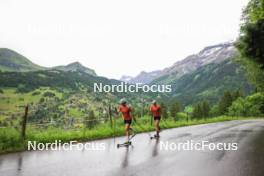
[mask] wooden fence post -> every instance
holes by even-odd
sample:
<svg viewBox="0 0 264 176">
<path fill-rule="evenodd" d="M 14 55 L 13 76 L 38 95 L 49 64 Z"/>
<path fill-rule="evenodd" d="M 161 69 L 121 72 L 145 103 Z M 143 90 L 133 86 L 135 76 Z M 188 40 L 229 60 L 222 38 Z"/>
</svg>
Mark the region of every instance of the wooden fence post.
<svg viewBox="0 0 264 176">
<path fill-rule="evenodd" d="M 28 111 L 29 105 L 26 105 L 25 109 L 25 113 L 23 117 L 22 126 L 22 131 L 21 135 L 23 140 L 25 140 L 26 134 L 26 127 L 27 121 Z"/>
<path fill-rule="evenodd" d="M 111 109 L 111 105 L 109 105 L 108 108 L 110 121 L 111 129 L 113 127 L 112 114 Z"/>
</svg>

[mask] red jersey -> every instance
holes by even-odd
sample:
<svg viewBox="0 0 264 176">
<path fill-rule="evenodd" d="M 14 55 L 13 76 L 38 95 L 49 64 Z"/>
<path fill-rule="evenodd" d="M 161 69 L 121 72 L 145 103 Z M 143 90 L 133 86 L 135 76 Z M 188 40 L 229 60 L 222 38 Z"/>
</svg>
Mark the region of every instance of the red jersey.
<svg viewBox="0 0 264 176">
<path fill-rule="evenodd" d="M 124 120 L 131 120 L 132 119 L 131 114 L 132 109 L 128 106 L 126 105 L 120 105 L 119 108 L 119 112 L 121 112 L 123 116 Z"/>
<path fill-rule="evenodd" d="M 152 113 L 154 117 L 160 116 L 161 112 L 160 113 L 161 109 L 160 106 L 156 105 L 151 105 L 150 110 Z"/>
</svg>

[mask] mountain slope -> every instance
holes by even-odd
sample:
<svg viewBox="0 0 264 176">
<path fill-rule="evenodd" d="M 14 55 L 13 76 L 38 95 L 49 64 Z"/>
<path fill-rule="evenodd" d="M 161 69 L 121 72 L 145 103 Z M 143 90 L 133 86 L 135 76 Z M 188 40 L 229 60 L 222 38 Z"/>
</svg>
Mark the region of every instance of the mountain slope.
<svg viewBox="0 0 264 176">
<path fill-rule="evenodd" d="M 245 76 L 244 71 L 239 65 L 233 63 L 231 59 L 229 59 L 219 63 L 212 63 L 205 66 L 201 67 L 192 73 L 183 75 L 181 78 L 173 80 L 168 83 L 172 85 L 173 89 L 172 93 L 170 95 L 171 99 L 175 99 L 180 102 L 184 104 L 191 104 L 205 99 L 212 103 L 218 102 L 219 96 L 220 98 L 227 89 L 233 91 L 238 89 L 242 90 L 244 94 L 249 94 L 253 88 L 248 82 Z M 161 78 L 158 82 L 162 82 Z"/>
<path fill-rule="evenodd" d="M 169 95 L 170 99 L 179 101 L 185 105 L 192 104 L 205 99 L 212 103 L 216 103 L 226 90 L 235 91 L 233 90 L 241 89 L 247 96 L 253 88 L 246 78 L 245 72 L 242 67 L 234 62 L 232 58 L 235 57 L 237 51 L 236 50 L 232 43 L 226 43 L 207 47 L 197 54 L 189 56 L 185 59 L 181 61 L 177 62 L 172 66 L 162 70 L 161 74 L 157 78 L 153 80 L 150 84 L 167 84 L 172 85 L 173 91 Z"/>
<path fill-rule="evenodd" d="M 70 71 L 75 72 L 77 71 L 84 72 L 91 75 L 96 76 L 96 75 L 95 71 L 82 65 L 82 64 L 78 62 L 74 62 L 65 66 L 57 66 L 52 68 L 54 69 L 64 71 Z"/>
<path fill-rule="evenodd" d="M 129 83 L 133 78 L 132 76 L 123 75 L 119 80 L 125 82 Z"/>
<path fill-rule="evenodd" d="M 22 55 L 12 50 L 5 48 L 0 48 L 0 71 L 7 72 L 22 72 L 31 71 L 46 70 L 55 69 L 63 71 L 69 71 L 76 72 L 81 71 L 79 72 L 84 72 L 91 75 L 96 76 L 96 75 L 95 71 L 91 69 L 84 66 L 78 62 L 74 62 L 65 66 L 58 66 L 51 68 L 43 67 L 33 63 L 28 59 Z"/>
<path fill-rule="evenodd" d="M 130 83 L 142 83 L 147 84 L 153 81 L 153 80 L 157 80 L 162 79 L 162 83 L 166 82 L 168 82 L 163 79 L 165 76 L 168 81 L 175 80 L 186 74 L 193 72 L 199 68 L 203 66 L 207 65 L 211 63 L 219 63 L 234 56 L 236 52 L 235 48 L 232 43 L 222 43 L 224 44 L 220 44 L 206 47 L 203 50 L 196 54 L 191 55 L 182 60 L 177 62 L 171 66 L 164 69 L 150 72 L 142 72 L 137 76 L 127 81 Z"/>
<path fill-rule="evenodd" d="M 212 46 L 207 47 L 205 48 L 197 54 L 192 55 L 188 57 L 181 61 L 177 62 L 172 66 L 164 69 L 159 77 L 167 75 L 167 81 L 163 80 L 162 82 L 166 82 L 170 80 L 175 80 L 186 74 L 192 73 L 193 72 L 202 67 L 212 63 L 219 63 L 231 58 L 235 55 L 236 51 L 236 50 L 232 43 L 227 43 L 223 44 L 220 44 Z"/>
<path fill-rule="evenodd" d="M 17 108 L 22 107 L 26 104 L 30 104 L 30 108 L 29 121 L 36 121 L 40 122 L 57 120 L 60 124 L 72 119 L 84 120 L 91 111 L 95 112 L 96 117 L 101 118 L 107 118 L 106 108 L 110 104 L 116 104 L 121 98 L 126 97 L 129 103 L 138 102 L 142 99 L 142 95 L 125 92 L 104 92 L 94 91 L 94 83 L 101 83 L 104 85 L 116 85 L 120 84 L 120 81 L 97 76 L 93 76 L 84 72 L 77 71 L 71 72 L 73 71 L 47 70 L 40 70 L 42 71 L 26 72 L 0 72 L 0 112 L 1 119 L 7 119 L 10 121 L 17 121 L 23 114 L 23 108 Z"/>
<path fill-rule="evenodd" d="M 0 70 L 3 71 L 23 71 L 21 72 L 28 71 L 32 71 L 41 70 L 45 69 L 45 68 L 33 63 L 25 57 L 16 52 L 6 48 L 0 48 Z"/>
<path fill-rule="evenodd" d="M 149 83 L 156 78 L 161 74 L 161 71 L 156 71 L 148 72 L 142 71 L 140 74 L 135 77 L 126 76 L 122 76 L 120 80 L 126 82 L 134 84 L 137 83 L 147 84 Z"/>
</svg>

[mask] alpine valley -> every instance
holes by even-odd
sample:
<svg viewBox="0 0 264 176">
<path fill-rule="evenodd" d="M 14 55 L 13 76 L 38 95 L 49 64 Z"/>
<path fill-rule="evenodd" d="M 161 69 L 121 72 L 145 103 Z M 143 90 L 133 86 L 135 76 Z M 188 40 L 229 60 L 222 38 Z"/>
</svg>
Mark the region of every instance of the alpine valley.
<svg viewBox="0 0 264 176">
<path fill-rule="evenodd" d="M 110 79 L 103 77 L 97 75 L 93 69 L 85 67 L 81 63 L 76 62 L 63 66 L 57 66 L 50 68 L 37 65 L 22 55 L 9 49 L 3 48 L 0 49 L 0 123 L 8 121 L 14 123 L 16 118 L 24 113 L 24 105 L 29 104 L 31 108 L 29 116 L 29 120 L 48 121 L 62 119 L 63 115 L 64 119 L 83 118 L 92 110 L 97 117 L 107 116 L 107 111 L 106 107 L 111 104 L 115 106 L 120 98 L 126 97 L 133 106 L 136 114 L 140 115 L 142 107 L 142 98 L 148 102 L 154 99 L 161 98 L 165 104 L 176 100 L 184 106 L 191 105 L 201 100 L 205 99 L 212 104 L 216 103 L 226 90 L 241 90 L 246 96 L 253 88 L 248 82 L 242 68 L 233 60 L 237 52 L 232 43 L 226 43 L 207 47 L 200 52 L 196 54 L 191 55 L 169 67 L 160 70 L 149 72 L 142 71 L 137 77 L 124 76 L 119 80 Z M 168 84 L 172 85 L 172 92 L 166 94 L 148 93 L 150 94 L 138 93 L 103 93 L 93 92 L 93 83 L 99 83 L 108 84 L 108 85 L 121 83 L 121 80 L 131 84 L 137 83 L 150 84 Z"/>
</svg>

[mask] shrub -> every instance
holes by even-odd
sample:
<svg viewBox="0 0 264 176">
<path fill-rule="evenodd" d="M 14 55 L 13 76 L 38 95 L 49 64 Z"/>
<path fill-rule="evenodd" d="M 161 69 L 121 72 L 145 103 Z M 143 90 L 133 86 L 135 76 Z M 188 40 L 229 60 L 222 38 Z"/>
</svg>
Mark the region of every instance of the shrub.
<svg viewBox="0 0 264 176">
<path fill-rule="evenodd" d="M 35 96 L 41 94 L 41 92 L 40 91 L 36 91 L 32 93 L 32 96 Z"/>
<path fill-rule="evenodd" d="M 39 103 L 42 103 L 46 100 L 43 98 L 44 97 L 40 98 Z"/>
<path fill-rule="evenodd" d="M 179 112 L 179 114 L 178 112 L 176 116 L 178 120 L 187 120 L 188 117 L 186 113 L 182 112 Z"/>
<path fill-rule="evenodd" d="M 30 91 L 31 91 L 31 89 L 27 87 L 23 84 L 19 84 L 16 91 L 18 93 L 26 93 Z"/>
<path fill-rule="evenodd" d="M 264 114 L 264 94 L 262 93 L 256 93 L 254 94 L 249 96 L 245 98 L 238 98 L 237 100 L 232 103 L 231 107 L 229 107 L 228 112 L 229 110 L 229 115 L 234 116 L 263 116 Z"/>
<path fill-rule="evenodd" d="M 46 92 L 42 95 L 45 97 L 54 97 L 56 95 L 52 92 L 47 91 L 48 92 Z"/>
</svg>

